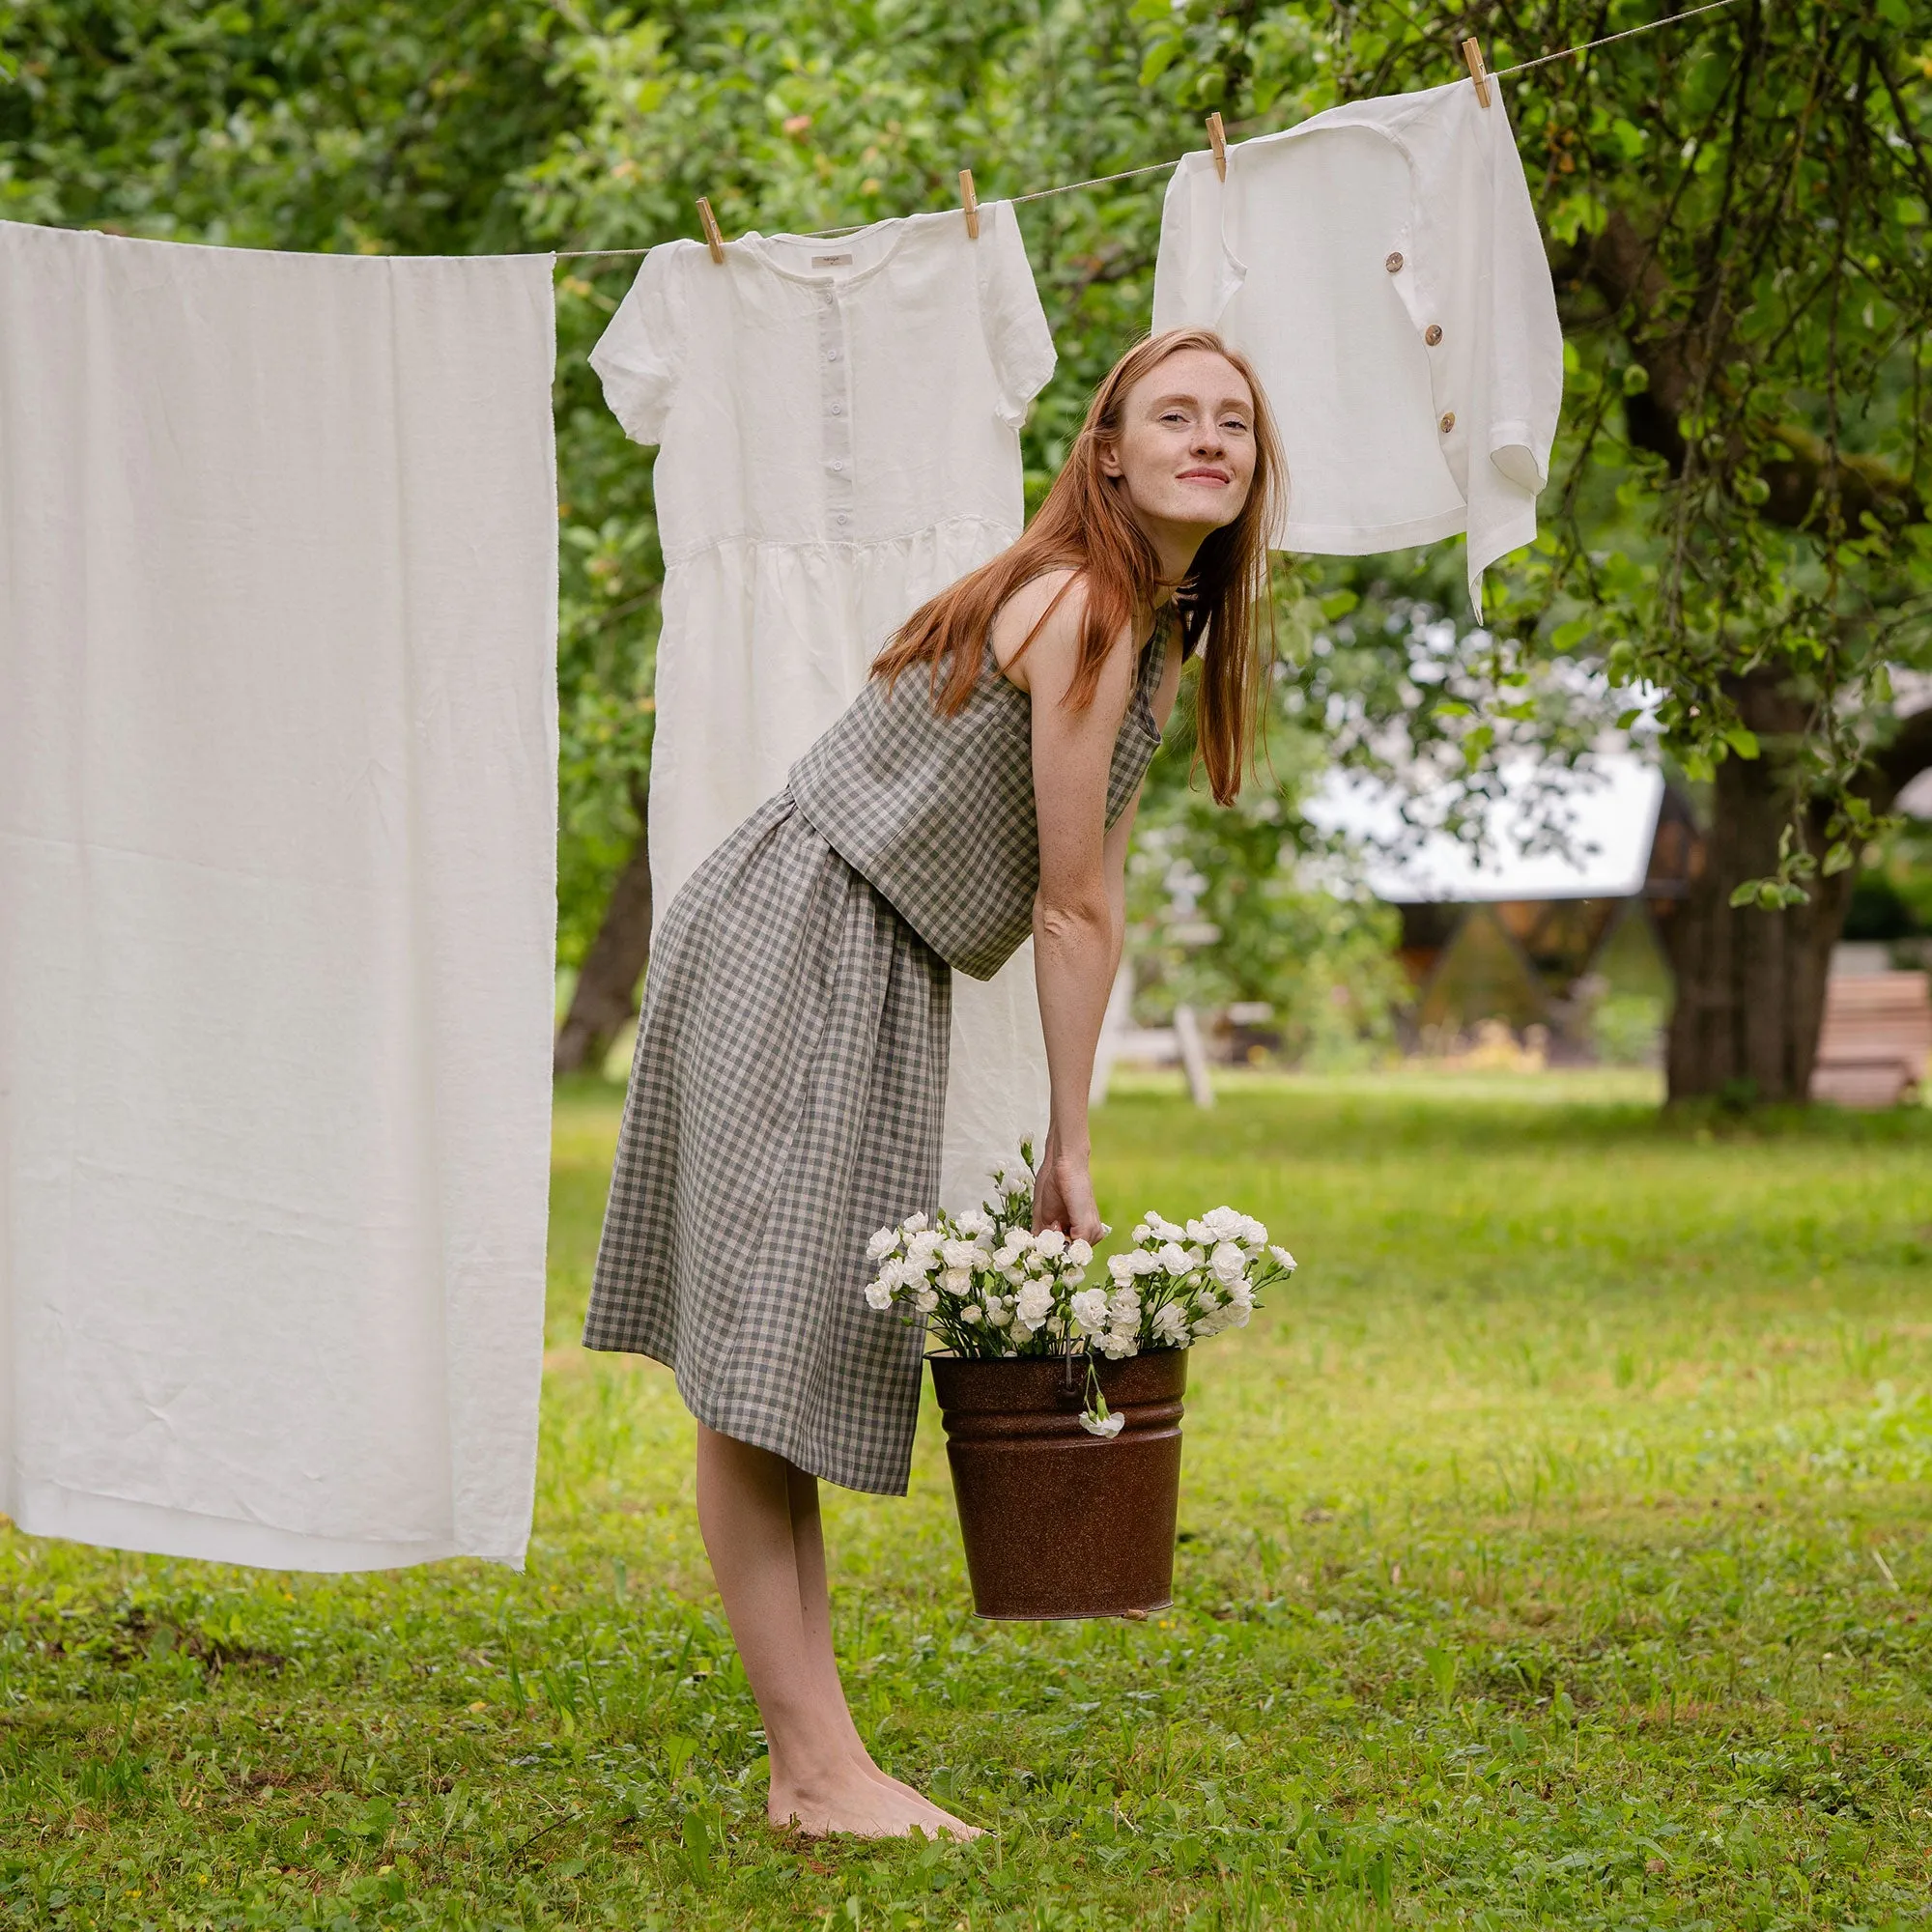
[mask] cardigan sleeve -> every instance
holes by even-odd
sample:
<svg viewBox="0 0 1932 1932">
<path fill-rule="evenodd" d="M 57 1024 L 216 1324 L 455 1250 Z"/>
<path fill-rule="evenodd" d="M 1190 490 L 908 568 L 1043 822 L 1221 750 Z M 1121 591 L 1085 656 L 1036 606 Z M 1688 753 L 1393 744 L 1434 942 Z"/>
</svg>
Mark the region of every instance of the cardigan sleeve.
<svg viewBox="0 0 1932 1932">
<path fill-rule="evenodd" d="M 1564 350 L 1550 271 L 1518 151 L 1500 99 L 1489 128 L 1493 145 L 1491 180 L 1491 260 L 1493 278 L 1492 327 L 1488 346 L 1491 358 L 1489 453 L 1496 468 L 1518 487 L 1535 494 L 1548 484 L 1549 460 L 1560 411 Z"/>
</svg>

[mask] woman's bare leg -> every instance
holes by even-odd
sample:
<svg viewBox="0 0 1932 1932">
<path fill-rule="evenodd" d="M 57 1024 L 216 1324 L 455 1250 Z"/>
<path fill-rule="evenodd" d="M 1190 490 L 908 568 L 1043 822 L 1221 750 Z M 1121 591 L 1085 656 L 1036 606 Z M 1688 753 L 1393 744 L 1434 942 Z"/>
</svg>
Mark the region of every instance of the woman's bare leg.
<svg viewBox="0 0 1932 1932">
<path fill-rule="evenodd" d="M 839 1680 L 831 1633 L 829 1590 L 817 1478 L 787 1463 L 794 1544 L 805 1635 L 812 1664 L 842 1717 L 852 1749 L 862 1758 L 867 1774 L 917 1801 L 932 1817 L 927 1829 L 940 1829 L 976 1836 L 979 1831 L 937 1806 L 913 1788 L 879 1768 L 855 1728 Z"/>
<path fill-rule="evenodd" d="M 779 1826 L 796 1821 L 806 1832 L 904 1836 L 915 1827 L 966 1833 L 971 1830 L 878 1772 L 857 1737 L 832 1655 L 822 1543 L 813 1483 L 803 1539 L 794 1531 L 794 1482 L 810 1482 L 781 1457 L 698 1426 L 696 1487 L 700 1528 L 733 1634 L 763 1719 L 772 1767 L 767 1815 Z"/>
</svg>

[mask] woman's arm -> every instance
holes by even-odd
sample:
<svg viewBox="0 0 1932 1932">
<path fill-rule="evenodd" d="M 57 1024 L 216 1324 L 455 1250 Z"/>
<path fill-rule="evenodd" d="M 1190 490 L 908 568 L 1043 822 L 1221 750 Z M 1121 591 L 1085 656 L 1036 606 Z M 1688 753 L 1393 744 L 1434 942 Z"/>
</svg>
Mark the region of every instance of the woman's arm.
<svg viewBox="0 0 1932 1932">
<path fill-rule="evenodd" d="M 1036 1191 L 1036 1225 L 1061 1227 L 1071 1236 L 1097 1242 L 1100 1226 L 1092 1189 L 1087 1107 L 1094 1054 L 1120 953 L 1123 906 L 1124 824 L 1110 836 L 1105 825 L 1107 790 L 1115 742 L 1132 694 L 1134 668 L 1131 639 L 1124 632 L 1106 661 L 1092 703 L 1072 710 L 1062 702 L 1077 667 L 1084 601 L 1078 584 L 1067 591 L 1017 666 L 1032 696 L 1032 747 L 1041 873 L 1035 906 L 1036 974 L 1051 1088 L 1050 1126 Z"/>
</svg>

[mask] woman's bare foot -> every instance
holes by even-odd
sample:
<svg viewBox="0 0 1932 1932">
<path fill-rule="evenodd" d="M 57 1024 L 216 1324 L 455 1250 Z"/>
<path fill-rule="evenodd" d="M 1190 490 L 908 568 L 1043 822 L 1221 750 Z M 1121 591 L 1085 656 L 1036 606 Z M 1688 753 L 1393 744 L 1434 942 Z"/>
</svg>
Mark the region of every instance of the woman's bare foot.
<svg viewBox="0 0 1932 1932">
<path fill-rule="evenodd" d="M 982 1834 L 980 1831 L 937 1806 L 910 1787 L 885 1774 L 868 1759 L 847 1761 L 825 1778 L 793 1780 L 774 1773 L 768 1799 L 768 1820 L 779 1829 L 794 1828 L 810 1837 L 838 1834 L 877 1837 L 909 1835 L 916 1828 L 931 1838 L 945 1834 L 962 1842 Z"/>
<path fill-rule="evenodd" d="M 889 1774 L 867 1757 L 866 1761 L 866 1769 L 868 1776 L 888 1788 L 913 1801 L 932 1815 L 933 1825 L 926 1828 L 929 1836 L 934 1827 L 964 1842 L 983 1834 L 982 1829 L 968 1824 L 935 1804 L 914 1787 Z"/>
</svg>

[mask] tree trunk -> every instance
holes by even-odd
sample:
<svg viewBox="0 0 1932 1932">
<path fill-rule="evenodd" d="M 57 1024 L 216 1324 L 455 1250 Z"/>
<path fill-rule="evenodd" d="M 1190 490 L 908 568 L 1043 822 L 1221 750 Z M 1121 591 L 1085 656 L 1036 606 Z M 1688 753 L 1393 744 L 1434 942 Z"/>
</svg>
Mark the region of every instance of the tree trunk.
<svg viewBox="0 0 1932 1932">
<path fill-rule="evenodd" d="M 1717 770 L 1702 858 L 1685 897 L 1668 907 L 1660 923 L 1676 976 L 1676 1002 L 1667 1038 L 1667 1086 L 1670 1100 L 1720 1095 L 1766 1102 L 1805 1100 L 1818 1040 L 1830 960 L 1848 910 L 1854 872 L 1809 878 L 1807 902 L 1778 912 L 1729 904 L 1734 887 L 1777 870 L 1779 838 L 1792 815 L 1791 779 L 1780 753 L 1804 727 L 1804 707 L 1767 675 L 1754 673 L 1738 680 L 1731 691 L 1744 722 L 1758 735 L 1764 751 L 1754 761 L 1729 756 Z M 1823 857 L 1822 827 L 1806 820 L 1805 832 L 1815 856 Z"/>
<path fill-rule="evenodd" d="M 616 1033 L 638 1011 L 634 995 L 648 959 L 652 918 L 652 903 L 647 823 L 639 799 L 638 840 L 614 886 L 604 919 L 581 968 L 568 1011 L 558 1031 L 554 1048 L 554 1073 L 560 1075 L 599 1065 Z"/>
</svg>

